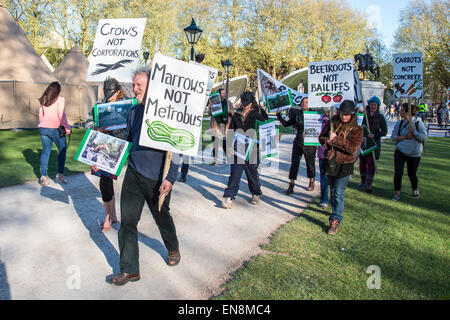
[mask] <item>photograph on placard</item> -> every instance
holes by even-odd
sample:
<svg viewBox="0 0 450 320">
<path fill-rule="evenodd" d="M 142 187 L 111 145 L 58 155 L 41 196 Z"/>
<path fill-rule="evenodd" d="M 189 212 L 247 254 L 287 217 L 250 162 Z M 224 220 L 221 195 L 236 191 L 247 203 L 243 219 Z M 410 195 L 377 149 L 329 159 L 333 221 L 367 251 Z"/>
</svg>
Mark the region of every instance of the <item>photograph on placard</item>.
<svg viewBox="0 0 450 320">
<path fill-rule="evenodd" d="M 95 125 L 100 128 L 103 128 L 107 130 L 112 130 L 124 128 L 126 127 L 128 112 L 137 104 L 136 99 L 127 99 L 114 102 L 99 104 L 94 105 Z"/>
<path fill-rule="evenodd" d="M 119 175 L 124 165 L 129 153 L 132 144 L 130 142 L 99 132 L 90 129 L 87 130 L 76 154 L 75 159 L 88 165 L 95 166 L 101 170 L 108 172 L 117 176 Z"/>
<path fill-rule="evenodd" d="M 292 97 L 291 90 L 289 89 L 285 91 L 268 96 L 266 96 L 266 105 L 268 112 L 276 112 L 284 110 L 290 108 L 294 105 Z"/>
<path fill-rule="evenodd" d="M 219 116 L 223 114 L 223 110 L 221 100 L 220 94 L 221 93 L 217 92 L 210 95 L 210 99 L 211 103 L 210 108 L 212 116 Z"/>
</svg>

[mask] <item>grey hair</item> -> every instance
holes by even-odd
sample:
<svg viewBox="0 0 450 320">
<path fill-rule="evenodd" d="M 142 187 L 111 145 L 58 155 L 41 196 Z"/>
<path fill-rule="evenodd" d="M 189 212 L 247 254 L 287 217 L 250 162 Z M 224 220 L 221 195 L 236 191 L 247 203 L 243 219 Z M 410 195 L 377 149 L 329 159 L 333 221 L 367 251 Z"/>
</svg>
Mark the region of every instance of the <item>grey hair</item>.
<svg viewBox="0 0 450 320">
<path fill-rule="evenodd" d="M 133 75 L 133 80 L 137 75 L 142 74 L 146 74 L 148 78 L 150 78 L 151 70 L 151 68 L 141 67 L 139 68 L 135 71 Z"/>
</svg>

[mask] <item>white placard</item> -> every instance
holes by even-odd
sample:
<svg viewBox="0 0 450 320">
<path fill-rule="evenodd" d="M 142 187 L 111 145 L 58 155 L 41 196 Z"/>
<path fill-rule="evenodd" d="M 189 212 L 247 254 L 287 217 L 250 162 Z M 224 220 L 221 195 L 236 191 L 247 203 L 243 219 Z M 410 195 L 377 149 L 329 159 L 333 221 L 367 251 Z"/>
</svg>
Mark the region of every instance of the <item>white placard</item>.
<svg viewBox="0 0 450 320">
<path fill-rule="evenodd" d="M 276 94 L 290 90 L 292 97 L 293 102 L 295 106 L 299 106 L 303 98 L 308 96 L 307 94 L 301 93 L 292 89 L 274 78 L 262 70 L 257 68 L 258 92 L 260 102 L 266 101 L 266 97 L 276 95 Z"/>
<path fill-rule="evenodd" d="M 249 137 L 245 135 L 238 132 L 236 132 L 234 138 L 233 143 L 235 155 L 240 158 L 246 161 L 248 161 L 250 156 L 250 153 L 253 148 L 255 141 Z"/>
<path fill-rule="evenodd" d="M 120 82 L 127 83 L 131 83 L 133 71 L 136 70 L 140 55 L 142 39 L 145 30 L 146 18 L 140 18 L 136 19 L 100 19 L 98 25 L 93 48 L 90 55 L 91 56 L 86 81 L 98 82 L 102 82 L 108 77 L 114 78 Z"/>
<path fill-rule="evenodd" d="M 207 89 L 208 75 L 208 69 L 188 63 L 157 53 L 154 57 L 152 65 L 152 71 L 149 81 L 139 145 L 175 152 L 191 156 L 197 155 L 201 134 L 205 93 Z"/>
<path fill-rule="evenodd" d="M 310 111 L 303 111 L 304 123 L 304 146 L 320 146 L 319 139 L 318 140 L 322 127 L 322 115 L 320 112 Z"/>
<path fill-rule="evenodd" d="M 275 157 L 278 153 L 277 134 L 277 130 L 275 126 L 275 118 L 264 122 L 259 122 L 258 127 L 258 133 L 260 149 L 260 157 L 262 158 Z"/>
<path fill-rule="evenodd" d="M 205 102 L 204 106 L 205 108 L 208 102 L 209 96 L 214 85 L 218 72 L 218 70 L 212 67 L 201 64 L 194 61 L 190 60 L 190 63 L 195 65 L 203 67 L 207 69 L 209 73 L 208 74 L 208 81 L 206 93 Z"/>
<path fill-rule="evenodd" d="M 410 99 L 414 98 L 421 99 L 423 96 L 423 55 L 419 52 L 411 53 L 395 54 L 393 55 L 394 83 L 394 90 L 395 98 L 405 98 Z"/>
<path fill-rule="evenodd" d="M 349 100 L 353 101 L 355 97 L 354 76 L 353 63 L 352 59 L 348 59 L 344 60 L 336 60 L 330 61 L 310 62 L 308 65 L 308 84 L 309 106 L 314 108 L 329 107 L 339 107 L 340 103 L 345 100 Z"/>
</svg>

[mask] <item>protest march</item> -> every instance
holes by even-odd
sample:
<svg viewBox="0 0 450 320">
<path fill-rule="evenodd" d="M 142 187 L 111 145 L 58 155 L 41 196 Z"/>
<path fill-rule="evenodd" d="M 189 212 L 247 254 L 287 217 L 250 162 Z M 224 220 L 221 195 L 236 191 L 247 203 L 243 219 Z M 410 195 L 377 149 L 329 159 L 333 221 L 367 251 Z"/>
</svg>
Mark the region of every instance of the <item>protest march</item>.
<svg viewBox="0 0 450 320">
<path fill-rule="evenodd" d="M 448 295 L 448 184 L 449 111 L 448 54 L 432 32 L 448 36 L 448 25 L 439 14 L 450 9 L 446 1 L 435 0 L 425 3 L 410 1 L 398 5 L 396 31 L 389 46 L 380 26 L 361 12 L 353 1 L 223 1 L 218 3 L 177 0 L 168 3 L 148 1 L 120 4 L 113 1 L 37 1 L 36 13 L 43 21 L 37 21 L 21 0 L 0 0 L 1 39 L 0 92 L 5 105 L 0 109 L 0 142 L 2 146 L 0 200 L 4 205 L 0 217 L 0 300 L 69 299 L 182 300 L 166 306 L 171 317 L 239 314 L 280 315 L 277 300 L 396 300 L 445 299 Z M 237 300 L 244 308 L 215 310 L 188 304 L 195 300 Z M 431 25 L 419 32 L 412 17 L 419 13 Z M 421 44 L 424 37 L 438 43 L 426 48 Z M 439 26 L 434 25 L 428 13 L 441 17 Z M 327 10 L 346 21 L 324 15 Z M 34 22 L 41 29 L 30 29 Z"/>
</svg>

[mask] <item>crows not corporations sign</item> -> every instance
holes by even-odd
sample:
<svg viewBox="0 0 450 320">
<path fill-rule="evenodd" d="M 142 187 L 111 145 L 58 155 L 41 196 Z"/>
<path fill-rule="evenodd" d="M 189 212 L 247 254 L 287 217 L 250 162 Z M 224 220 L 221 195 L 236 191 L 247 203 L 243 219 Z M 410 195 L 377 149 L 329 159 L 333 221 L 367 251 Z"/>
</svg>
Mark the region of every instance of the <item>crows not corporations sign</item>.
<svg viewBox="0 0 450 320">
<path fill-rule="evenodd" d="M 200 141 L 204 106 L 209 74 L 208 68 L 185 62 L 157 53 L 154 57 L 152 64 L 152 71 L 149 81 L 139 145 L 180 153 L 196 157 Z"/>
<path fill-rule="evenodd" d="M 414 53 L 393 54 L 394 82 L 394 90 L 395 98 L 405 98 L 409 99 L 414 98 L 421 99 L 423 96 L 423 55 L 419 52 Z"/>
<path fill-rule="evenodd" d="M 146 21 L 145 17 L 137 19 L 100 19 L 97 29 L 87 75 L 86 81 L 98 82 L 102 82 L 108 77 L 112 77 L 116 79 L 120 82 L 132 82 L 132 75 L 137 66 L 140 54 L 142 39 L 144 32 Z"/>
</svg>

